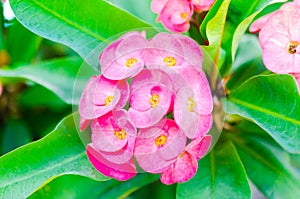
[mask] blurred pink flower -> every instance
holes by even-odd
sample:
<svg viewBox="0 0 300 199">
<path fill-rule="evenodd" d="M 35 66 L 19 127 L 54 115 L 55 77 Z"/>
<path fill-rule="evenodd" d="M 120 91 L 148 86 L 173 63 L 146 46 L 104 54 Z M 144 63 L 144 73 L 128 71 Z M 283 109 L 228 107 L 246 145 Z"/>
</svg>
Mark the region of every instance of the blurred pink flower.
<svg viewBox="0 0 300 199">
<path fill-rule="evenodd" d="M 153 0 L 151 5 L 152 11 L 158 14 L 158 21 L 161 21 L 164 26 L 169 30 L 173 32 L 177 32 L 179 33 L 188 31 L 190 27 L 189 20 L 191 19 L 193 12 L 193 6 L 186 0 Z"/>
<path fill-rule="evenodd" d="M 188 138 L 192 139 L 200 137 L 204 135 L 208 132 L 211 127 L 212 123 L 212 118 L 213 102 L 209 84 L 204 73 L 191 68 L 180 75 L 188 82 L 188 86 L 180 88 L 176 94 L 176 97 L 174 101 L 174 118 L 176 122 L 184 132 Z"/>
<path fill-rule="evenodd" d="M 167 185 L 179 182 L 183 182 L 187 181 L 193 177 L 196 173 L 198 168 L 198 160 L 200 160 L 207 152 L 210 146 L 212 137 L 209 135 L 202 137 L 192 141 L 185 149 L 176 159 L 174 163 L 166 170 L 162 172 L 161 178 L 160 178 L 162 183 L 167 184 Z"/>
<path fill-rule="evenodd" d="M 209 10 L 215 1 L 216 0 L 189 0 L 187 1 L 191 2 L 194 7 L 195 10 L 199 12 L 204 11 L 205 11 Z"/>
<path fill-rule="evenodd" d="M 147 44 L 147 41 L 145 37 L 144 33 L 133 32 L 129 32 L 118 39 L 104 49 L 99 58 L 100 62 L 101 70 L 102 74 L 107 78 L 113 80 L 119 80 L 132 77 L 134 76 L 142 70 L 144 66 L 144 62 L 141 55 L 141 52 Z"/>
<path fill-rule="evenodd" d="M 125 106 L 128 100 L 129 94 L 129 88 L 128 84 L 126 80 L 116 81 L 107 79 L 102 76 L 94 76 L 90 78 L 90 79 L 84 89 L 79 103 L 79 112 L 81 117 L 82 123 L 82 128 L 88 125 L 83 121 L 96 118 L 102 116 L 110 111 L 114 108 L 121 108 Z"/>
<path fill-rule="evenodd" d="M 183 151 L 186 143 L 186 137 L 174 121 L 169 119 L 164 119 L 157 124 L 151 127 L 142 129 L 139 131 L 138 136 L 136 140 L 136 145 L 134 153 L 136 159 L 142 169 L 148 172 L 153 173 L 160 173 L 165 170 L 175 161 L 177 156 Z"/>
<path fill-rule="evenodd" d="M 162 71 L 158 70 L 153 70 L 145 69 L 136 76 L 133 80 L 131 84 L 130 103 L 130 107 L 128 111 L 129 116 L 134 123 L 137 128 L 143 128 L 148 127 L 160 121 L 166 114 L 169 110 L 171 105 L 172 99 L 173 94 L 171 84 L 170 85 L 171 79 L 167 74 Z"/>
<path fill-rule="evenodd" d="M 150 40 L 146 48 L 143 53 L 144 58 L 145 60 L 145 64 L 147 68 L 158 68 L 162 70 L 168 69 L 169 70 L 173 70 L 177 72 L 181 72 L 188 67 L 192 66 L 201 71 L 202 69 L 202 52 L 198 44 L 193 40 L 189 37 L 177 34 L 159 33 L 154 37 Z"/>
<path fill-rule="evenodd" d="M 285 4 L 278 10 L 261 18 L 254 22 L 249 30 L 255 32 L 260 31 L 259 36 L 259 40 L 262 47 L 263 52 L 262 56 L 264 64 L 270 71 L 281 74 L 294 73 L 300 73 L 300 49 L 299 45 L 300 41 L 300 5 L 296 2 L 291 2 Z"/>
<path fill-rule="evenodd" d="M 127 111 L 121 109 L 118 110 L 114 110 L 92 121 L 91 125 L 92 137 L 92 143 L 95 149 L 99 151 L 103 157 L 109 161 L 117 164 L 121 164 L 127 162 L 132 158 L 134 149 L 136 134 L 136 129 L 128 117 Z"/>
<path fill-rule="evenodd" d="M 94 144 L 89 144 L 86 149 L 87 155 L 89 160 L 98 171 L 104 175 L 123 181 L 127 180 L 135 176 L 136 174 L 136 168 L 134 163 L 132 159 L 131 159 L 127 162 L 121 164 L 117 164 L 109 161 L 103 157 L 101 153 L 92 145 Z"/>
</svg>

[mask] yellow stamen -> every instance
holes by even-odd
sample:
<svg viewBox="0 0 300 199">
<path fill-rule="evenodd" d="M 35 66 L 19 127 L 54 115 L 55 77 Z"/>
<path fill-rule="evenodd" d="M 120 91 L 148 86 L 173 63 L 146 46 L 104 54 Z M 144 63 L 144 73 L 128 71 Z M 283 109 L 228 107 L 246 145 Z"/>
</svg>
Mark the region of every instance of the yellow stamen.
<svg viewBox="0 0 300 199">
<path fill-rule="evenodd" d="M 115 134 L 116 138 L 121 139 L 119 140 L 124 140 L 125 139 L 127 135 L 125 130 L 123 129 L 119 130 L 121 131 L 115 131 L 114 136 Z"/>
<path fill-rule="evenodd" d="M 153 94 L 150 99 L 150 103 L 152 107 L 153 108 L 154 108 L 159 104 L 160 100 L 159 96 L 157 94 Z"/>
<path fill-rule="evenodd" d="M 130 68 L 131 67 L 138 61 L 136 58 L 129 58 L 126 62 L 126 64 L 125 62 L 126 67 Z"/>
<path fill-rule="evenodd" d="M 156 146 L 161 147 L 167 142 L 167 136 L 166 136 L 162 134 L 163 135 L 161 135 L 155 139 L 155 142 Z"/>
<path fill-rule="evenodd" d="M 290 42 L 289 43 L 287 49 L 288 53 L 293 54 L 295 54 L 297 52 L 297 48 L 299 45 L 300 44 L 296 41 L 292 41 Z"/>
<path fill-rule="evenodd" d="M 109 96 L 105 99 L 105 106 L 109 106 L 111 103 L 114 97 L 114 96 L 111 95 Z"/>
<path fill-rule="evenodd" d="M 187 14 L 188 13 L 185 12 L 181 13 L 181 18 L 184 20 L 188 19 L 187 18 Z"/>
<path fill-rule="evenodd" d="M 176 59 L 173 57 L 165 57 L 163 61 L 167 66 L 172 67 L 176 65 Z"/>
<path fill-rule="evenodd" d="M 193 112 L 194 110 L 195 105 L 196 105 L 194 100 L 191 96 L 189 99 L 188 97 L 188 108 L 190 112 Z"/>
</svg>

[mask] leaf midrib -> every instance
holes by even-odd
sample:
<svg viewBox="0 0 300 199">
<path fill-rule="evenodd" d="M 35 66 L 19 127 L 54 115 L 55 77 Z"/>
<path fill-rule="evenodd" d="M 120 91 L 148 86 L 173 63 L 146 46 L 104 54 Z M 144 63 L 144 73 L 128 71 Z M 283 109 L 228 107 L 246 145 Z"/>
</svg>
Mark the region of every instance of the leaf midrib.
<svg viewBox="0 0 300 199">
<path fill-rule="evenodd" d="M 300 126 L 300 120 L 297 120 L 286 116 L 270 110 L 254 105 L 238 99 L 233 97 L 230 97 L 229 100 L 230 101 L 238 105 L 240 105 L 247 108 L 263 113 L 273 116 L 274 118 L 278 118 L 282 120 L 287 121 L 289 122 L 297 125 Z"/>
<path fill-rule="evenodd" d="M 4 188 L 9 186 L 13 184 L 18 182 L 25 181 L 35 176 L 37 176 L 44 173 L 48 172 L 57 168 L 62 167 L 66 164 L 67 164 L 81 158 L 85 156 L 85 151 L 84 151 L 74 156 L 73 156 L 58 163 L 50 166 L 48 166 L 44 169 L 40 170 L 28 175 L 23 175 L 22 177 L 16 178 L 8 183 L 0 187 L 0 189 L 4 190 Z M 66 173 L 70 173 L 73 171 L 69 171 Z"/>
</svg>

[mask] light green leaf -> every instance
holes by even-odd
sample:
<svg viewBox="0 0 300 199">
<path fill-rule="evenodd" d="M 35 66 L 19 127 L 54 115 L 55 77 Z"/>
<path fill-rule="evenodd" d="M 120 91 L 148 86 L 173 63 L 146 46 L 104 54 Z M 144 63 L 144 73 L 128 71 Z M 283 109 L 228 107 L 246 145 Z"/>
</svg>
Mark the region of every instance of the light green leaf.
<svg viewBox="0 0 300 199">
<path fill-rule="evenodd" d="M 300 162 L 296 162 L 300 159 L 300 154 L 291 154 L 283 150 L 274 140 L 258 127 L 249 122 L 242 122 L 236 128 L 241 132 L 226 132 L 226 135 L 230 137 L 236 147 L 247 172 L 247 175 L 260 191 L 268 198 L 282 198 L 297 199 L 300 195 Z"/>
<path fill-rule="evenodd" d="M 119 34 L 125 31 L 129 31 L 138 28 L 150 27 L 150 25 L 141 21 L 139 19 L 103 0 L 85 0 L 87 1 L 78 0 L 10 0 L 11 6 L 17 18 L 26 28 L 39 35 L 46 38 L 66 45 L 70 47 L 78 53 L 85 59 L 99 44 L 114 35 Z M 92 59 L 90 64 L 94 66 L 98 66 L 98 61 L 96 57 L 96 59 Z"/>
<path fill-rule="evenodd" d="M 107 180 L 108 178 L 103 176 L 92 167 L 86 156 L 85 147 L 79 138 L 77 130 L 75 127 L 73 115 L 70 115 L 61 122 L 54 131 L 42 139 L 19 148 L 5 155 L 0 158 L 0 168 L 1 172 L 0 179 L 0 198 L 10 199 L 11 198 L 25 198 L 30 194 L 48 179 L 58 175 L 67 174 L 75 174 L 85 176 L 99 180 Z"/>
<path fill-rule="evenodd" d="M 72 103 L 77 104 L 81 95 L 81 89 L 76 88 L 73 95 L 73 89 L 75 81 L 83 87 L 88 80 L 90 76 L 97 73 L 91 67 L 87 67 L 81 59 L 77 57 L 72 57 L 70 58 L 64 58 L 48 61 L 41 62 L 33 65 L 25 66 L 21 66 L 15 69 L 0 69 L 0 79 L 5 77 L 8 78 L 24 78 L 30 80 L 43 86 L 52 91 L 67 103 L 70 104 Z M 85 73 L 81 73 L 81 75 L 77 77 L 79 69 L 84 70 L 81 68 L 86 68 Z"/>
<path fill-rule="evenodd" d="M 199 165 L 197 174 L 189 181 L 185 183 L 178 184 L 177 189 L 177 198 L 180 199 L 214 199 L 212 198 L 220 199 L 227 198 L 234 199 L 251 198 L 250 187 L 249 187 L 245 171 L 240 159 L 235 148 L 231 142 L 225 142 L 224 144 L 218 145 L 203 159 L 199 161 Z"/>
<path fill-rule="evenodd" d="M 227 103 L 227 113 L 236 114 L 248 118 L 252 120 L 272 136 L 283 148 L 292 153 L 300 153 L 300 96 L 295 81 L 291 75 L 269 75 L 267 76 L 257 76 L 251 79 L 235 90 L 229 95 Z"/>
</svg>

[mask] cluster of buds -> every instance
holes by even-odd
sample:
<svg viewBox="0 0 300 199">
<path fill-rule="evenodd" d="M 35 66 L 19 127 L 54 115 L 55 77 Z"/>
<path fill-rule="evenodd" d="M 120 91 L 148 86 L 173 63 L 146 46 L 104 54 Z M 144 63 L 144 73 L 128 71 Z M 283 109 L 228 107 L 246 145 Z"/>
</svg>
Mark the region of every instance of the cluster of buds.
<svg viewBox="0 0 300 199">
<path fill-rule="evenodd" d="M 151 6 L 151 8 L 153 12 L 158 14 L 157 22 L 158 21 L 159 21 L 169 30 L 173 32 L 179 32 L 177 33 L 189 31 L 190 26 L 190 21 L 194 12 L 194 11 L 199 12 L 205 11 L 209 10 L 212 5 L 215 1 L 216 0 L 153 0 Z"/>
<path fill-rule="evenodd" d="M 275 73 L 282 74 L 289 74 L 293 75 L 298 85 L 299 93 L 300 91 L 300 45 L 300 36 L 299 32 L 300 28 L 300 0 L 296 0 L 293 2 L 289 2 L 280 7 L 280 9 L 264 16 L 255 21 L 251 26 L 250 29 L 251 32 L 259 32 L 259 38 L 260 44 L 262 48 L 262 55 L 263 61 L 266 67 L 271 71 Z"/>
<path fill-rule="evenodd" d="M 134 159 L 145 172 L 154 173 L 161 173 L 161 181 L 165 184 L 169 184 L 186 181 L 196 174 L 198 166 L 198 161 L 206 154 L 210 147 L 212 137 L 207 134 L 212 125 L 212 116 L 213 102 L 209 83 L 202 69 L 202 52 L 197 43 L 188 37 L 176 34 L 160 33 L 148 41 L 144 33 L 131 32 L 124 35 L 105 48 L 99 58 L 101 69 L 101 75 L 91 77 L 84 90 L 79 104 L 80 122 L 81 132 L 90 125 L 92 142 L 87 145 L 87 154 L 90 161 L 98 171 L 107 176 L 120 180 L 127 180 L 135 176 L 137 171 Z"/>
</svg>

